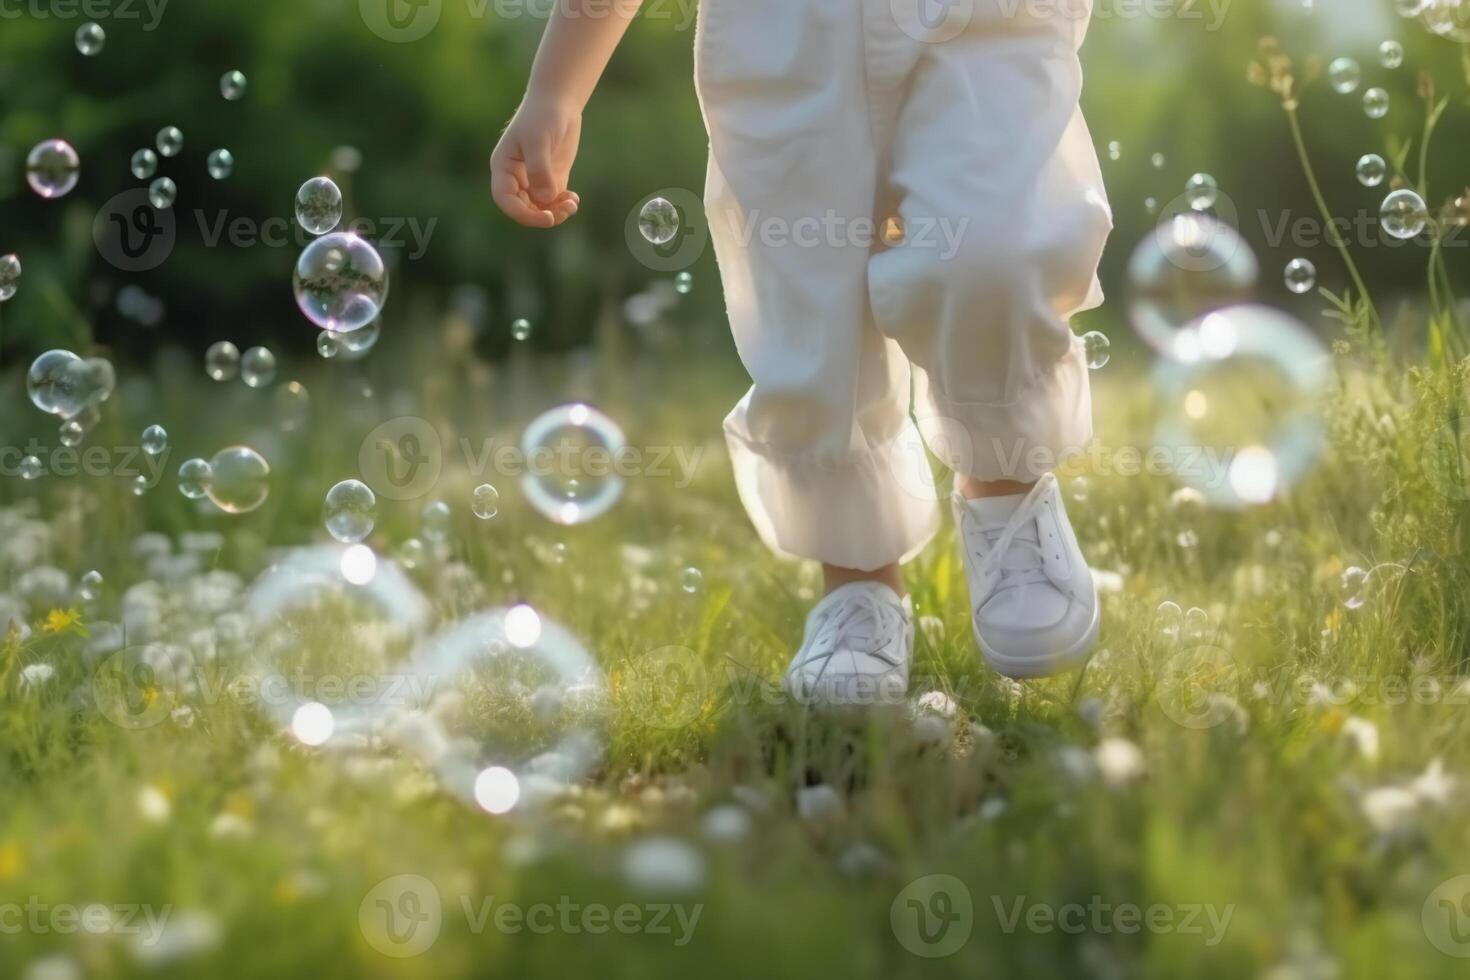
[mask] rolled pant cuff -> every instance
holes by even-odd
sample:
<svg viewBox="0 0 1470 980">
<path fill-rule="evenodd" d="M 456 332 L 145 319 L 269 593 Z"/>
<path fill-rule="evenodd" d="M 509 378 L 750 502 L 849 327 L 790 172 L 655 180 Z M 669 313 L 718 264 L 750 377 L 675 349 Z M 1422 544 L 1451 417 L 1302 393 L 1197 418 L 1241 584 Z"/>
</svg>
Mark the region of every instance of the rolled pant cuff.
<svg viewBox="0 0 1470 980">
<path fill-rule="evenodd" d="M 772 447 L 748 441 L 731 419 L 726 421 L 725 430 L 739 495 L 764 544 L 780 555 L 808 559 L 843 568 L 871 571 L 916 556 L 934 536 L 940 523 L 933 475 L 917 429 L 908 421 L 895 439 L 834 461 L 809 454 L 784 454 Z"/>
<path fill-rule="evenodd" d="M 930 446 L 943 463 L 958 474 L 986 481 L 1007 480 L 1030 482 L 1058 468 L 1071 457 L 1083 454 L 1093 435 L 1089 374 L 1083 342 L 1078 337 L 1065 355 L 1033 377 L 1015 400 L 1002 404 L 963 402 L 946 399 L 942 391 L 931 389 L 927 394 L 935 415 L 918 419 Z"/>
</svg>

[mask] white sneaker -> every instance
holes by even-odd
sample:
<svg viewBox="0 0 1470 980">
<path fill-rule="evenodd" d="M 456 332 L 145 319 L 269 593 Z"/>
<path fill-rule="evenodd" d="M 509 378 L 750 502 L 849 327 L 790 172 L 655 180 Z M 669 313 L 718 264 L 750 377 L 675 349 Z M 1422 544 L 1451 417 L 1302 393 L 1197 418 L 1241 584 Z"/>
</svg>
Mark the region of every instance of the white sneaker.
<svg viewBox="0 0 1470 980">
<path fill-rule="evenodd" d="M 956 493 L 952 502 L 970 589 L 974 633 L 984 658 L 996 671 L 1013 678 L 1037 678 L 1083 664 L 1098 636 L 1099 608 L 1096 588 L 1064 509 L 1056 477 L 1048 472 L 1026 495 L 968 500 Z"/>
<path fill-rule="evenodd" d="M 906 695 L 914 644 L 912 601 L 878 582 L 855 582 L 839 587 L 822 599 L 807 617 L 803 643 L 786 672 L 783 685 L 793 698 L 805 704 L 844 706 L 902 703 Z"/>
</svg>

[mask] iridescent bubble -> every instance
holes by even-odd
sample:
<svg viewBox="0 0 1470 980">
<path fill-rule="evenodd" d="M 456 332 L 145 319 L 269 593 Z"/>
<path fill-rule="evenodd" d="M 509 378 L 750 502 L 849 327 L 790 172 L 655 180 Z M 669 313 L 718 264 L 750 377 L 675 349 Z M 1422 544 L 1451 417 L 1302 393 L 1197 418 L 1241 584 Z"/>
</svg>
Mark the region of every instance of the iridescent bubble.
<svg viewBox="0 0 1470 980">
<path fill-rule="evenodd" d="M 488 520 L 497 516 L 499 508 L 499 492 L 495 487 L 489 484 L 482 484 L 473 490 L 472 501 L 472 510 L 476 517 L 482 520 Z"/>
<path fill-rule="evenodd" d="M 1285 312 L 1249 304 L 1212 312 L 1188 329 L 1197 339 L 1193 361 L 1159 361 L 1153 376 L 1162 409 L 1156 431 L 1156 445 L 1182 459 L 1196 458 L 1201 449 L 1226 464 L 1223 475 L 1218 467 L 1176 466 L 1176 476 L 1212 505 L 1234 509 L 1266 502 L 1310 472 L 1320 452 L 1322 428 L 1320 397 L 1330 372 L 1327 351 L 1308 329 Z"/>
<path fill-rule="evenodd" d="M 1386 164 L 1383 158 L 1377 154 L 1369 153 L 1359 157 L 1355 170 L 1358 181 L 1365 187 L 1374 187 L 1379 185 L 1384 179 L 1386 175 Z"/>
<path fill-rule="evenodd" d="M 94 406 L 109 399 L 116 387 L 116 375 L 112 363 L 105 358 L 99 357 L 85 359 L 83 384 L 85 396 L 82 407 L 78 409 L 78 415 L 88 406 Z"/>
<path fill-rule="evenodd" d="M 1366 600 L 1366 589 L 1369 573 L 1360 567 L 1356 566 L 1350 566 L 1341 573 L 1339 585 L 1339 595 L 1344 606 L 1349 609 L 1357 609 L 1362 607 Z"/>
<path fill-rule="evenodd" d="M 330 178 L 316 177 L 304 183 L 298 191 L 295 208 L 297 221 L 304 230 L 313 235 L 322 235 L 332 231 L 340 223 L 343 212 L 343 199 L 340 189 Z"/>
<path fill-rule="evenodd" d="M 159 131 L 156 138 L 156 145 L 159 153 L 166 158 L 174 157 L 182 150 L 184 142 L 184 136 L 181 130 L 174 126 L 166 126 Z"/>
<path fill-rule="evenodd" d="M 527 340 L 531 336 L 532 330 L 532 326 L 529 320 L 524 318 L 518 318 L 511 323 L 511 335 L 514 340 L 520 342 Z"/>
<path fill-rule="evenodd" d="M 1205 638 L 1209 629 L 1209 617 L 1205 610 L 1196 606 L 1188 609 L 1184 615 L 1182 631 L 1183 636 L 1187 641 L 1198 642 Z"/>
<path fill-rule="evenodd" d="M 43 462 L 35 455 L 25 455 L 19 463 L 19 474 L 24 480 L 31 481 L 38 479 L 44 472 Z"/>
<path fill-rule="evenodd" d="M 152 149 L 144 148 L 135 152 L 130 161 L 130 168 L 133 175 L 140 180 L 146 180 L 151 178 L 156 174 L 159 162 L 157 155 Z"/>
<path fill-rule="evenodd" d="M 209 463 L 211 478 L 205 489 L 209 499 L 221 510 L 231 514 L 248 513 L 260 507 L 268 498 L 270 469 L 266 460 L 255 449 L 245 446 L 234 446 L 218 451 Z"/>
<path fill-rule="evenodd" d="M 339 336 L 335 335 L 344 351 L 353 354 L 363 354 L 371 350 L 379 340 L 381 333 L 380 320 L 375 320 L 366 326 Z"/>
<path fill-rule="evenodd" d="M 207 160 L 207 169 L 211 177 L 216 180 L 224 180 L 232 175 L 235 163 L 233 155 L 228 149 L 220 148 L 211 152 Z"/>
<path fill-rule="evenodd" d="M 1423 231 L 1428 221 L 1428 212 L 1423 199 L 1415 192 L 1406 188 L 1400 188 L 1389 193 L 1385 198 L 1380 208 L 1380 222 L 1385 232 L 1396 239 L 1405 240 L 1415 237 Z"/>
<path fill-rule="evenodd" d="M 375 525 L 376 499 L 372 489 L 355 478 L 336 483 L 326 494 L 323 506 L 323 520 L 328 533 L 335 539 L 346 544 L 355 544 L 365 539 L 372 531 Z"/>
<path fill-rule="evenodd" d="M 1183 611 L 1179 605 L 1171 600 L 1164 600 L 1157 607 L 1155 613 L 1155 620 L 1158 632 L 1166 639 L 1177 639 L 1180 634 L 1183 623 Z"/>
<path fill-rule="evenodd" d="M 86 432 L 82 425 L 74 420 L 69 420 L 60 427 L 58 438 L 62 445 L 69 448 L 73 448 L 80 445 L 84 439 Z"/>
<path fill-rule="evenodd" d="M 193 458 L 183 462 L 178 471 L 178 486 L 181 494 L 192 501 L 204 498 L 212 481 L 212 471 L 210 463 L 200 458 Z"/>
<path fill-rule="evenodd" d="M 292 432 L 300 430 L 305 424 L 309 415 L 310 398 L 308 390 L 298 381 L 292 380 L 278 389 L 275 398 L 278 423 L 283 432 Z"/>
<path fill-rule="evenodd" d="M 548 519 L 567 525 L 580 524 L 597 518 L 612 508 L 621 496 L 624 482 L 611 464 L 622 452 L 626 445 L 623 431 L 609 418 L 586 404 L 576 403 L 549 410 L 533 421 L 523 434 L 521 447 L 525 459 L 531 462 L 521 479 L 523 491 L 534 508 Z"/>
<path fill-rule="evenodd" d="M 15 254 L 7 254 L 0 257 L 0 302 L 8 301 L 16 295 L 23 270 L 20 261 Z"/>
<path fill-rule="evenodd" d="M 155 179 L 150 186 L 148 194 L 150 202 L 155 209 L 166 210 L 172 207 L 177 197 L 177 186 L 171 178 L 164 176 Z"/>
<path fill-rule="evenodd" d="M 427 548 L 421 539 L 411 538 L 401 544 L 398 554 L 399 561 L 405 568 L 412 569 L 419 568 L 425 563 L 427 556 Z"/>
<path fill-rule="evenodd" d="M 639 217 L 639 229 L 645 240 L 654 245 L 659 246 L 666 244 L 674 239 L 679 230 L 680 220 L 677 208 L 669 201 L 661 197 L 655 197 L 642 207 Z"/>
<path fill-rule="evenodd" d="M 75 33 L 75 44 L 78 51 L 84 56 L 93 57 L 101 53 L 105 45 L 106 35 L 104 28 L 95 22 L 89 22 L 79 27 Z"/>
<path fill-rule="evenodd" d="M 1284 281 L 1286 286 L 1292 293 L 1303 294 L 1312 289 L 1316 281 L 1316 270 L 1314 264 L 1309 260 L 1298 256 L 1288 262 L 1284 271 Z"/>
<path fill-rule="evenodd" d="M 690 566 L 681 573 L 681 587 L 686 593 L 695 594 L 700 590 L 703 584 L 703 574 L 698 568 Z"/>
<path fill-rule="evenodd" d="M 133 495 L 140 497 L 146 494 L 149 488 L 149 481 L 146 475 L 140 474 L 132 480 L 131 488 Z"/>
<path fill-rule="evenodd" d="M 1128 274 L 1132 292 L 1129 305 L 1130 321 L 1140 337 L 1160 352 L 1175 358 L 1185 352 L 1175 350 L 1183 327 L 1212 310 L 1249 300 L 1256 284 L 1259 270 L 1255 256 L 1234 228 L 1203 212 L 1187 211 L 1163 220 L 1141 241 L 1130 260 Z"/>
<path fill-rule="evenodd" d="M 275 379 L 277 368 L 277 358 L 267 347 L 257 346 L 246 351 L 240 360 L 240 375 L 245 384 L 252 388 L 260 388 L 268 386 Z"/>
<path fill-rule="evenodd" d="M 1381 65 L 1388 69 L 1396 69 L 1402 65 L 1404 58 L 1404 50 L 1401 43 L 1392 39 L 1384 40 L 1379 46 L 1378 51 Z"/>
<path fill-rule="evenodd" d="M 1365 91 L 1363 98 L 1363 105 L 1366 115 L 1373 120 L 1381 118 L 1389 111 L 1390 101 L 1388 93 L 1382 87 L 1372 87 Z"/>
<path fill-rule="evenodd" d="M 76 187 L 79 180 L 80 160 L 75 150 L 65 140 L 49 139 L 35 146 L 28 155 L 26 165 L 27 181 L 34 192 L 46 199 L 57 199 L 69 193 Z"/>
<path fill-rule="evenodd" d="M 87 572 L 78 580 L 78 597 L 85 602 L 92 602 L 100 597 L 104 579 L 103 575 L 95 569 Z"/>
<path fill-rule="evenodd" d="M 1349 94 L 1357 89 L 1361 79 L 1361 70 L 1359 65 L 1354 59 L 1347 57 L 1339 57 L 1330 63 L 1328 69 L 1328 78 L 1330 86 L 1339 94 Z"/>
<path fill-rule="evenodd" d="M 236 101 L 242 98 L 246 91 L 248 82 L 246 76 L 238 70 L 231 70 L 222 75 L 220 82 L 220 90 L 223 98 L 229 101 Z"/>
<path fill-rule="evenodd" d="M 686 271 L 678 273 L 675 278 L 674 287 L 676 292 L 681 295 L 687 295 L 693 292 L 694 280 L 692 274 Z"/>
<path fill-rule="evenodd" d="M 151 456 L 157 456 L 161 454 L 167 449 L 168 441 L 168 434 L 162 426 L 153 423 L 142 431 L 141 445 L 145 453 Z"/>
<path fill-rule="evenodd" d="M 1096 370 L 1106 366 L 1110 359 L 1110 340 L 1103 332 L 1093 330 L 1085 333 L 1082 337 L 1086 362 L 1090 369 Z"/>
<path fill-rule="evenodd" d="M 316 340 L 316 348 L 319 355 L 325 359 L 332 359 L 338 356 L 343 350 L 341 335 L 335 334 L 329 331 L 321 331 Z"/>
<path fill-rule="evenodd" d="M 1423 0 L 1419 12 L 1426 27 L 1435 34 L 1457 41 L 1463 41 L 1470 37 L 1470 6 L 1463 0 Z"/>
<path fill-rule="evenodd" d="M 71 351 L 55 349 L 40 354 L 32 363 L 27 375 L 27 392 L 32 403 L 43 412 L 69 418 L 77 413 L 85 402 L 83 395 L 86 370 L 83 360 Z"/>
<path fill-rule="evenodd" d="M 443 501 L 431 501 L 422 508 L 420 518 L 421 524 L 420 531 L 423 538 L 435 543 L 447 540 L 452 528 L 452 512 L 448 504 Z"/>
<path fill-rule="evenodd" d="M 334 332 L 349 332 L 364 327 L 378 317 L 388 294 L 389 278 L 381 256 L 371 244 L 352 233 L 330 233 L 311 242 L 296 263 L 293 284 L 298 306 L 311 322 L 323 329 Z"/>
<path fill-rule="evenodd" d="M 1211 175 L 1204 173 L 1196 173 L 1190 177 L 1186 183 L 1185 194 L 1190 207 L 1196 210 L 1203 211 L 1213 207 L 1217 200 L 1219 190 L 1217 181 Z"/>
<path fill-rule="evenodd" d="M 228 341 L 220 341 L 211 345 L 207 350 L 205 356 L 205 366 L 206 374 L 215 381 L 226 381 L 235 377 L 240 368 L 240 353 L 236 345 Z"/>
</svg>

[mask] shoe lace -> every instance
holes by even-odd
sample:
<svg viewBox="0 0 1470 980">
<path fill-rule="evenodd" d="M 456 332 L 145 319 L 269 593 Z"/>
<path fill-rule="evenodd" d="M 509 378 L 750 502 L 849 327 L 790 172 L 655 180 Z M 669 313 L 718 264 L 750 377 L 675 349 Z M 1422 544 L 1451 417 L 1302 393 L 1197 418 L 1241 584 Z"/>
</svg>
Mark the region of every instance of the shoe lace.
<svg viewBox="0 0 1470 980">
<path fill-rule="evenodd" d="M 984 527 L 967 511 L 965 517 L 965 532 L 972 542 L 972 549 L 985 555 L 978 569 L 980 580 L 993 582 L 988 594 L 982 598 L 977 597 L 977 606 L 1004 591 L 1019 590 L 1018 601 L 1024 601 L 1026 590 L 1032 585 L 1052 584 L 1045 570 L 1044 555 L 1039 537 L 1037 517 L 1044 504 L 1047 484 L 1056 478 L 1047 473 L 1021 502 L 1003 526 Z"/>
<path fill-rule="evenodd" d="M 864 590 L 848 596 L 827 613 L 818 627 L 811 645 L 812 652 L 799 663 L 799 668 L 822 660 L 816 680 L 820 680 L 833 656 L 840 651 L 859 653 L 873 656 L 895 665 L 899 664 L 886 650 L 889 639 L 901 625 L 901 614 L 892 605 Z"/>
</svg>

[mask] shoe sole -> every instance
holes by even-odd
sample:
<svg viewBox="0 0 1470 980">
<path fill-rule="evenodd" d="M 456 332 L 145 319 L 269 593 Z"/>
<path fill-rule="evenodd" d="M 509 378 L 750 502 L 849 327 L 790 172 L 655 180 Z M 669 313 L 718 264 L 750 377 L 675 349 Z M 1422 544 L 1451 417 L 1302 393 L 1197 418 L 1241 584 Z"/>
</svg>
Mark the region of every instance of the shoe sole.
<svg viewBox="0 0 1470 980">
<path fill-rule="evenodd" d="M 1087 631 L 1069 647 L 1062 651 L 1035 658 L 1013 658 L 1000 653 L 989 646 L 972 620 L 972 630 L 983 658 L 990 667 L 1003 675 L 1016 680 L 1035 679 L 1054 675 L 1081 667 L 1087 662 L 1099 636 L 1101 605 L 1094 591 L 1094 606 L 1092 618 Z"/>
</svg>

